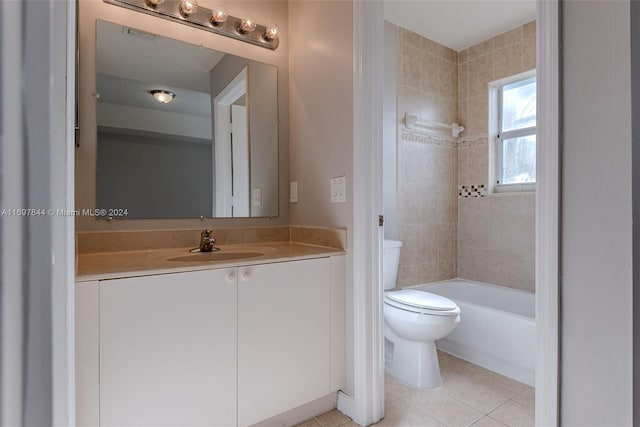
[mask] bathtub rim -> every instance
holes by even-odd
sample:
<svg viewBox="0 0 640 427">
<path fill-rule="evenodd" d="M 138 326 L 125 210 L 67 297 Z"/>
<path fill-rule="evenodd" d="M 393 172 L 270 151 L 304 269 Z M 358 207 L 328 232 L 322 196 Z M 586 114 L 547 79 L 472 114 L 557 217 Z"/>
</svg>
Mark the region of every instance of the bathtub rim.
<svg viewBox="0 0 640 427">
<path fill-rule="evenodd" d="M 408 286 L 403 288 L 393 288 L 396 289 L 416 289 L 427 290 L 423 288 L 433 285 L 455 282 L 463 282 L 467 284 L 487 286 L 501 291 L 512 292 L 523 295 L 532 297 L 534 305 L 534 313 L 532 317 L 510 311 L 487 306 L 462 298 L 452 298 L 446 295 L 446 297 L 455 301 L 458 300 L 465 303 L 483 307 L 485 309 L 504 313 L 524 319 L 532 319 L 535 325 L 536 318 L 535 307 L 535 293 L 527 291 L 494 284 L 472 280 L 457 278 Z"/>
</svg>

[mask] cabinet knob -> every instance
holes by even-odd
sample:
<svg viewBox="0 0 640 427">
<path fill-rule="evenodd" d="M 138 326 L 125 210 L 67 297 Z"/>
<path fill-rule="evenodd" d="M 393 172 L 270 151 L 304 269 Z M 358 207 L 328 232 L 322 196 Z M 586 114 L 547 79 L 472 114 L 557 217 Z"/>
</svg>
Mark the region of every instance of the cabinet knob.
<svg viewBox="0 0 640 427">
<path fill-rule="evenodd" d="M 250 280 L 252 276 L 250 271 L 246 271 L 242 273 L 242 277 L 243 281 L 248 281 Z"/>
<path fill-rule="evenodd" d="M 226 276 L 226 281 L 229 283 L 234 283 L 236 280 L 236 276 L 234 272 L 228 272 Z"/>
</svg>

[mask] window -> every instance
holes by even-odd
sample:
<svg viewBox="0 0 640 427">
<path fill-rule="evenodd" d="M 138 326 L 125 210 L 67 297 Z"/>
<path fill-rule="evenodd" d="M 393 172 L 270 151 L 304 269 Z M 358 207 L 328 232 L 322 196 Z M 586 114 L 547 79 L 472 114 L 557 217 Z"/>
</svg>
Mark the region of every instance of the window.
<svg viewBox="0 0 640 427">
<path fill-rule="evenodd" d="M 497 161 L 496 191 L 523 190 L 535 190 L 536 177 L 536 75 L 523 78 L 498 86 L 498 122 L 496 151 Z"/>
</svg>

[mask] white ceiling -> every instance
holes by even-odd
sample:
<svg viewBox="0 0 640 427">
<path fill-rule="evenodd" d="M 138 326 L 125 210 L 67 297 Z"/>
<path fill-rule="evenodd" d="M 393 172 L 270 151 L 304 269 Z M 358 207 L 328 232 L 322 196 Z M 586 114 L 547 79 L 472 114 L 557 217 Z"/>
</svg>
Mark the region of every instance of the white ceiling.
<svg viewBox="0 0 640 427">
<path fill-rule="evenodd" d="M 211 117 L 211 106 L 210 95 L 211 79 L 210 72 L 225 55 L 224 53 L 103 21 L 98 21 L 96 66 L 97 70 L 97 90 L 100 95 L 99 102 L 103 102 L 205 117 Z M 150 92 L 154 89 L 162 89 L 176 93 L 175 100 L 168 104 L 161 104 L 155 101 Z"/>
<path fill-rule="evenodd" d="M 385 19 L 399 26 L 403 27 L 457 51 L 459 51 L 530 21 L 536 19 L 536 0 L 385 0 Z"/>
</svg>

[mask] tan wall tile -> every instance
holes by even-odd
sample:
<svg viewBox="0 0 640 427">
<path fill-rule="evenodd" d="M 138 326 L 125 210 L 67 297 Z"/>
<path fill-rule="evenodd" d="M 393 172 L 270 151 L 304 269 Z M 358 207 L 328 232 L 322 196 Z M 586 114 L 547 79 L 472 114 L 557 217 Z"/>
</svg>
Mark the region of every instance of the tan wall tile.
<svg viewBox="0 0 640 427">
<path fill-rule="evenodd" d="M 437 185 L 456 185 L 457 171 L 457 149 L 444 147 L 438 147 L 435 154 L 436 162 L 438 166 L 438 174 L 436 179 Z"/>
<path fill-rule="evenodd" d="M 458 216 L 458 204 L 457 185 L 440 185 L 438 188 L 437 199 L 438 197 L 437 208 L 437 221 L 440 227 L 441 226 L 451 223 L 457 226 Z"/>
<path fill-rule="evenodd" d="M 479 57 L 492 53 L 494 49 L 494 38 L 490 39 L 472 46 L 468 50 L 468 60 L 470 61 Z"/>
<path fill-rule="evenodd" d="M 469 135 L 468 126 L 468 99 L 459 100 L 458 107 L 458 123 L 464 126 L 465 130 L 461 134 L 462 137 Z"/>
<path fill-rule="evenodd" d="M 520 26 L 514 29 L 503 33 L 495 37 L 494 50 L 498 50 L 521 40 L 522 40 L 523 36 L 523 28 L 524 27 Z"/>
<path fill-rule="evenodd" d="M 439 54 L 440 58 L 447 60 L 451 62 L 456 63 L 457 61 L 457 57 L 458 55 L 456 51 L 447 47 L 443 45 L 439 45 Z"/>
<path fill-rule="evenodd" d="M 440 122 L 449 124 L 458 121 L 457 117 L 458 103 L 455 99 L 447 98 L 441 96 L 439 99 L 439 120 Z"/>
<path fill-rule="evenodd" d="M 401 27 L 400 27 L 400 37 L 401 43 L 405 44 L 409 44 L 419 48 L 421 47 L 421 41 L 422 37 L 416 33 Z"/>
<path fill-rule="evenodd" d="M 461 64 L 467 62 L 468 58 L 468 49 L 464 49 L 458 53 L 458 63 Z"/>
<path fill-rule="evenodd" d="M 456 100 L 458 91 L 457 87 L 458 83 L 457 69 L 456 64 L 440 58 L 438 70 L 439 90 L 439 95 Z"/>
<path fill-rule="evenodd" d="M 489 242 L 489 227 L 490 213 L 489 198 L 485 197 L 480 197 L 476 198 L 460 198 L 458 205 L 459 212 L 458 237 L 458 247 L 466 246 L 470 248 L 487 249 Z"/>
<path fill-rule="evenodd" d="M 486 55 L 469 61 L 468 77 L 469 93 L 469 98 L 477 97 L 482 95 L 487 96 L 488 84 L 492 79 L 493 69 L 493 55 Z"/>
<path fill-rule="evenodd" d="M 493 80 L 499 79 L 517 74 L 523 72 L 523 45 L 521 40 L 515 43 L 494 52 L 494 67 Z"/>
<path fill-rule="evenodd" d="M 469 179 L 469 154 L 470 148 L 468 147 L 460 146 L 458 149 L 458 182 L 457 180 L 458 185 L 465 184 L 471 182 Z"/>
<path fill-rule="evenodd" d="M 422 65 L 421 74 L 421 91 L 426 92 L 438 93 L 439 89 L 439 79 L 438 74 L 439 62 L 439 58 L 433 55 L 427 54 L 423 54 L 421 60 L 421 67 Z"/>
<path fill-rule="evenodd" d="M 488 244 L 489 248 L 518 251 L 529 250 L 533 250 L 535 246 L 535 195 L 533 192 L 520 195 L 509 195 L 501 197 L 492 197 L 490 221 L 490 238 Z"/>
<path fill-rule="evenodd" d="M 523 38 L 536 38 L 536 21 L 532 21 L 522 26 L 524 27 L 523 28 Z"/>
<path fill-rule="evenodd" d="M 488 158 L 489 156 L 487 143 L 480 143 L 470 147 L 468 153 L 469 158 L 468 161 L 468 182 L 461 182 L 460 184 L 480 185 L 481 184 L 488 185 Z"/>
<path fill-rule="evenodd" d="M 468 97 L 468 65 L 469 64 L 466 63 L 458 65 L 458 101 L 466 100 Z"/>
<path fill-rule="evenodd" d="M 420 58 L 421 49 L 420 48 L 407 44 L 403 44 L 402 48 L 401 57 L 402 64 L 401 69 L 401 83 L 405 86 L 411 87 L 417 89 L 420 87 L 421 81 L 421 68 L 422 64 Z"/>
<path fill-rule="evenodd" d="M 440 45 L 434 41 L 431 40 L 423 37 L 421 37 L 421 43 L 422 49 L 425 54 L 429 54 L 438 57 L 440 56 Z"/>
<path fill-rule="evenodd" d="M 466 134 L 470 136 L 486 136 L 488 132 L 488 97 L 485 92 L 484 96 L 479 96 L 469 99 L 468 108 L 467 129 Z"/>
<path fill-rule="evenodd" d="M 525 38 L 523 41 L 523 68 L 525 71 L 537 68 L 536 67 L 536 38 Z"/>
</svg>

